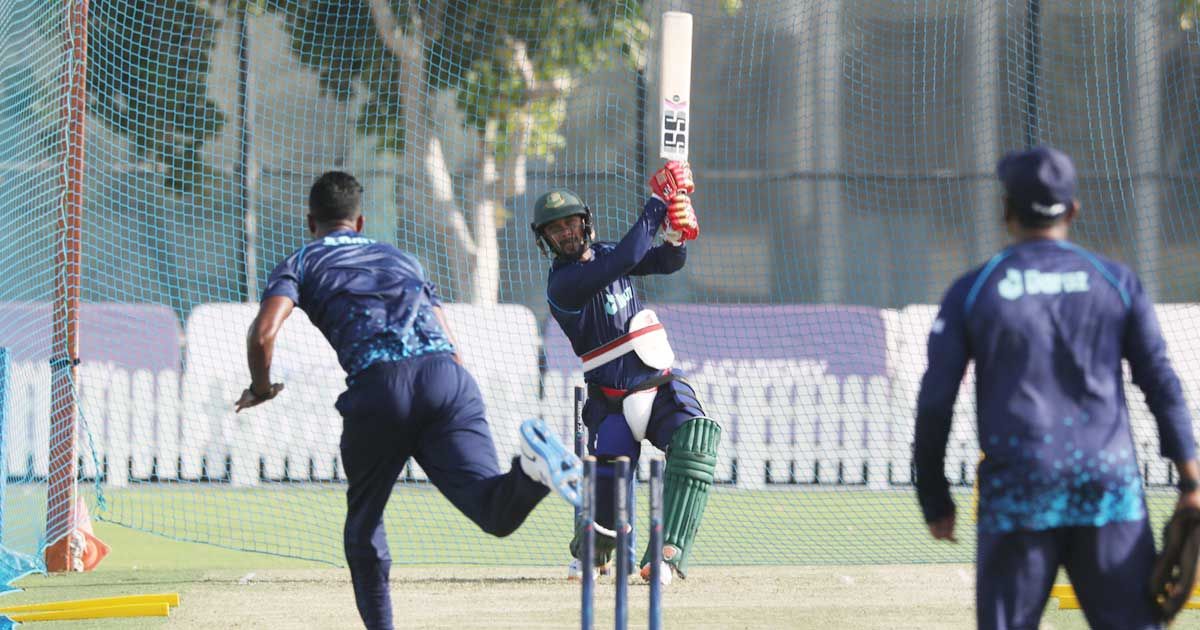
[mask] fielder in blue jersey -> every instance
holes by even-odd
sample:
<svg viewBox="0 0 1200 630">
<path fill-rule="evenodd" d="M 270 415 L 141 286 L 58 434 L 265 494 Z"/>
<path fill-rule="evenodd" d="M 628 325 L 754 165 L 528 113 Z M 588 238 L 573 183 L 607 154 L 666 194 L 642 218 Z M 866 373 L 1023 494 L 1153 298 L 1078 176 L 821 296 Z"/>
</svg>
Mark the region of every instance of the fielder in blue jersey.
<svg viewBox="0 0 1200 630">
<path fill-rule="evenodd" d="M 946 294 L 929 336 L 928 367 L 919 392 L 914 451 L 919 503 L 934 539 L 954 541 L 955 509 L 943 468 L 953 406 L 968 361 L 975 361 L 978 434 L 984 456 L 978 471 L 977 623 L 983 629 L 1037 628 L 1059 566 L 1065 566 L 1091 628 L 1129 630 L 1160 627 L 1147 589 L 1156 554 L 1129 422 L 1122 377 L 1122 358 L 1129 362 L 1133 382 L 1141 389 L 1156 420 L 1162 455 L 1176 463 L 1181 480 L 1179 506 L 1200 506 L 1192 424 L 1179 381 L 1170 364 L 1151 301 L 1132 270 L 1067 241 L 1068 228 L 1078 213 L 1075 169 L 1065 153 L 1045 147 L 1005 155 L 997 169 L 1005 191 L 1005 223 L 1017 242 L 955 282 Z"/>
<path fill-rule="evenodd" d="M 700 232 L 688 194 L 695 190 L 687 163 L 669 162 L 651 178 L 652 193 L 635 223 L 619 243 L 594 242 L 592 210 L 572 191 L 551 190 L 536 200 L 532 227 L 540 249 L 553 257 L 546 291 L 551 313 L 581 360 L 589 395 L 582 414 L 589 431 L 589 451 L 597 457 L 596 564 L 607 564 L 614 550 L 613 459 L 626 455 L 636 464 L 643 438 L 666 452 L 664 475 L 664 559 L 669 568 L 661 573 L 665 583 L 672 574 L 686 577 L 688 557 L 713 483 L 720 426 L 705 415 L 693 389 L 672 366 L 674 357 L 665 330 L 652 311 L 644 310 L 630 277 L 674 273 L 684 266 L 687 254 L 685 242 L 696 238 Z M 640 564 L 642 578 L 649 579 L 649 549 Z M 570 550 L 578 558 L 578 531 Z M 656 246 L 655 239 L 661 228 L 665 240 Z"/>
<path fill-rule="evenodd" d="M 279 264 L 272 273 L 247 341 L 251 383 L 237 403 L 237 411 L 263 403 L 279 394 L 284 385 L 270 382 L 270 367 L 276 335 L 295 305 L 301 308 L 332 345 L 347 376 L 347 388 L 335 404 L 344 420 L 340 451 L 348 483 L 344 545 L 359 612 L 367 628 L 391 629 L 393 625 L 388 579 L 391 564 L 382 514 L 394 485 L 410 456 L 416 459 L 436 487 L 464 514 L 486 532 L 503 537 L 515 531 L 551 488 L 559 491 L 568 501 L 578 504 L 579 459 L 562 445 L 541 420 L 528 420 L 521 426 L 521 453 L 508 472 L 501 474 L 480 391 L 474 379 L 461 365 L 434 286 L 425 279 L 421 266 L 411 254 L 362 236 L 361 185 L 349 174 L 329 171 L 320 177 L 310 190 L 308 227 L 315 238 Z"/>
</svg>

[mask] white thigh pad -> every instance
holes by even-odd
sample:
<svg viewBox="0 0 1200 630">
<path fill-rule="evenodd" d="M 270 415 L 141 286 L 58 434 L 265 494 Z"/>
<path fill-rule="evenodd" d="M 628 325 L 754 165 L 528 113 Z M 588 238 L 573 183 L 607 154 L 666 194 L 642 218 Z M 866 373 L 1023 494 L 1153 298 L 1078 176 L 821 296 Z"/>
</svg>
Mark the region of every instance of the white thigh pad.
<svg viewBox="0 0 1200 630">
<path fill-rule="evenodd" d="M 634 437 L 639 442 L 645 438 L 652 408 L 658 389 L 657 387 L 626 395 L 622 402 L 623 413 Z"/>
<path fill-rule="evenodd" d="M 675 357 L 669 342 L 666 330 L 659 321 L 655 312 L 649 309 L 643 309 L 637 313 L 630 319 L 629 326 L 630 344 L 635 353 L 645 365 L 658 370 L 664 370 L 669 368 L 673 365 Z M 642 334 L 636 334 L 643 330 L 647 331 Z"/>
</svg>

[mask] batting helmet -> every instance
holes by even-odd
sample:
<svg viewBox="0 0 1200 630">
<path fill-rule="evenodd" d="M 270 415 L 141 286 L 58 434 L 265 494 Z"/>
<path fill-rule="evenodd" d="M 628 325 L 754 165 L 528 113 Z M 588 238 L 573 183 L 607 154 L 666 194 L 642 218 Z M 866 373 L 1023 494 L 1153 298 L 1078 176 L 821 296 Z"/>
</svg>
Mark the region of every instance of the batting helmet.
<svg viewBox="0 0 1200 630">
<path fill-rule="evenodd" d="M 531 228 L 535 234 L 536 241 L 540 249 L 544 252 L 548 250 L 558 252 L 546 240 L 542 233 L 542 228 L 553 221 L 572 216 L 582 216 L 585 245 L 591 239 L 593 231 L 591 210 L 576 193 L 566 189 L 556 189 L 546 192 L 535 201 Z"/>
</svg>

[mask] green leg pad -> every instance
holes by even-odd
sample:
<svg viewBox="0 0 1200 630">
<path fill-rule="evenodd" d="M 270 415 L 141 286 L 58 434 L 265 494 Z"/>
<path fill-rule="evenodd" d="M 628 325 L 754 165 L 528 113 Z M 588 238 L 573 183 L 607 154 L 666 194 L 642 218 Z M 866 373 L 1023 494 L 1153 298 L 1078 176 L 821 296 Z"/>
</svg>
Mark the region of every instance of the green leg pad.
<svg viewBox="0 0 1200 630">
<path fill-rule="evenodd" d="M 669 560 L 682 577 L 686 577 L 687 559 L 707 504 L 709 493 L 714 481 L 717 449 L 722 430 L 715 421 L 705 417 L 696 417 L 683 424 L 674 432 L 666 457 L 663 492 L 663 544 L 678 548 L 678 553 Z M 648 549 L 642 561 L 642 567 L 650 561 Z"/>
</svg>

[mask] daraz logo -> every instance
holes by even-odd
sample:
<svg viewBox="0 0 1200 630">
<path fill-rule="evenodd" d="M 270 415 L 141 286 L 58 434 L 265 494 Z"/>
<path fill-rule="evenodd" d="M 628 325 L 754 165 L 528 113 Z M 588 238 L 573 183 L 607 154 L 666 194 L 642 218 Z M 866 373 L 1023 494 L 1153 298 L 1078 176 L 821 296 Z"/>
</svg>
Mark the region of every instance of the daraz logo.
<svg viewBox="0 0 1200 630">
<path fill-rule="evenodd" d="M 998 283 L 997 288 L 1001 297 L 1007 300 L 1015 300 L 1027 295 L 1055 295 L 1063 293 L 1080 293 L 1089 291 L 1089 274 L 1083 271 L 1069 272 L 1043 272 L 1036 270 L 1026 270 L 1008 269 L 1004 278 Z"/>
<path fill-rule="evenodd" d="M 626 306 L 633 298 L 633 291 L 632 287 L 626 287 L 622 293 L 618 294 L 604 294 L 604 308 L 606 313 L 610 315 L 614 315 Z"/>
</svg>

